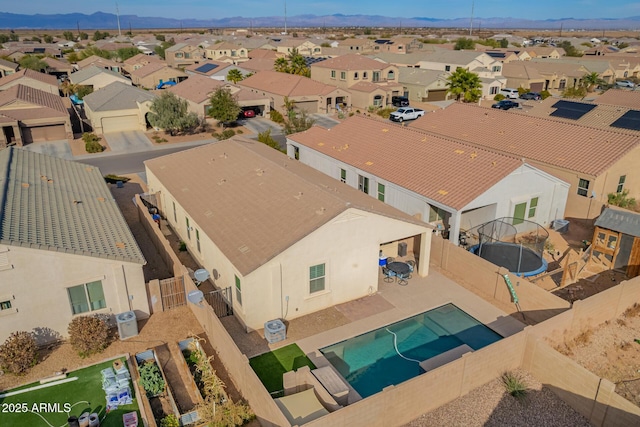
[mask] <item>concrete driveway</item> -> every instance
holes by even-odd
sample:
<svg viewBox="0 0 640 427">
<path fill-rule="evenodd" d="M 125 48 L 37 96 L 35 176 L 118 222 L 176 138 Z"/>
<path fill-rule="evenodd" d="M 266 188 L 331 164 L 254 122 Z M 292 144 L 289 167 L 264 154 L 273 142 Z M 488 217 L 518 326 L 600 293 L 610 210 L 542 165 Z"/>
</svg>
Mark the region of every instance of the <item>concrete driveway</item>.
<svg viewBox="0 0 640 427">
<path fill-rule="evenodd" d="M 27 144 L 23 147 L 26 150 L 40 153 L 60 158 L 71 160 L 73 159 L 73 155 L 71 149 L 67 140 L 60 140 L 56 141 L 39 142 Z"/>
<path fill-rule="evenodd" d="M 334 119 L 328 115 L 324 114 L 311 114 L 311 117 L 315 120 L 314 124 L 324 128 L 329 129 L 340 123 L 341 122 L 335 119 Z"/>
<path fill-rule="evenodd" d="M 269 119 L 261 117 L 257 117 L 253 118 L 247 119 L 242 119 L 238 121 L 242 125 L 256 134 L 257 139 L 257 134 L 261 133 L 271 128 L 271 137 L 279 143 L 281 149 L 286 150 L 286 137 L 283 132 L 282 128 L 279 124 L 275 123 Z"/>
<path fill-rule="evenodd" d="M 119 153 L 127 153 L 151 150 L 154 146 L 142 131 L 127 131 L 125 132 L 117 132 L 104 134 L 104 137 L 112 152 Z"/>
</svg>

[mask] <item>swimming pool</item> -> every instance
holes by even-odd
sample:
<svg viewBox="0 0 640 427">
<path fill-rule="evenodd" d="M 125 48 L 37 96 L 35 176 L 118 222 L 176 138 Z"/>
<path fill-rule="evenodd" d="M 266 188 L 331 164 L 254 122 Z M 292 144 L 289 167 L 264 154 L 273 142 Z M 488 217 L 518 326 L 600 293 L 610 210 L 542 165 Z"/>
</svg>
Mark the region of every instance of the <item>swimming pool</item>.
<svg viewBox="0 0 640 427">
<path fill-rule="evenodd" d="M 429 311 L 324 348 L 319 349 L 327 359 L 357 392 L 364 398 L 379 392 L 387 386 L 399 384 L 424 372 L 418 363 L 465 344 L 476 350 L 500 340 L 501 336 L 452 304 L 448 304 Z"/>
</svg>

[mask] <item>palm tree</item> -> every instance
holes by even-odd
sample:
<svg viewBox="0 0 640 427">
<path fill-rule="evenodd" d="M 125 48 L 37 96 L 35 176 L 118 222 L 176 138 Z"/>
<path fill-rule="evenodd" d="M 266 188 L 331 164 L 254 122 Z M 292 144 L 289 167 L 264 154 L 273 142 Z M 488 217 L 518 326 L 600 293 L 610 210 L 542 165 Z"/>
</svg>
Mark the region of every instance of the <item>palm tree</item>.
<svg viewBox="0 0 640 427">
<path fill-rule="evenodd" d="M 244 78 L 240 70 L 236 69 L 233 69 L 228 72 L 227 77 L 226 77 L 228 81 L 230 81 L 235 84 L 239 81 L 243 80 Z"/>
<path fill-rule="evenodd" d="M 456 96 L 456 100 L 466 102 L 477 102 L 480 98 L 482 94 L 481 88 L 482 86 L 480 79 L 478 75 L 463 68 L 456 68 L 458 69 L 447 78 L 449 89 L 446 91 Z"/>
<path fill-rule="evenodd" d="M 67 97 L 75 93 L 76 93 L 77 89 L 78 89 L 76 84 L 71 83 L 69 80 L 65 80 L 60 86 L 61 92 L 62 90 L 63 95 Z"/>
<path fill-rule="evenodd" d="M 597 72 L 592 72 L 584 75 L 581 80 L 583 85 L 587 90 L 587 92 L 593 92 L 594 88 L 599 85 L 604 83 Z"/>
<path fill-rule="evenodd" d="M 287 59 L 283 57 L 281 57 L 276 59 L 274 63 L 274 67 L 275 71 L 279 72 L 288 73 L 289 67 L 289 63 Z"/>
</svg>

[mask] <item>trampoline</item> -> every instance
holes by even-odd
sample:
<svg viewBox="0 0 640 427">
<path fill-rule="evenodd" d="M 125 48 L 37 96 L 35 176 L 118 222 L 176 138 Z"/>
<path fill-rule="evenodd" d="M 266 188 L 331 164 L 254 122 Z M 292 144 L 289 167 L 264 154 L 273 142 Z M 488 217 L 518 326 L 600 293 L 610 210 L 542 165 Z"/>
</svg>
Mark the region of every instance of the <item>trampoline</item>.
<svg viewBox="0 0 640 427">
<path fill-rule="evenodd" d="M 479 244 L 468 249 L 473 253 L 498 266 L 506 268 L 510 272 L 519 276 L 528 277 L 540 274 L 547 270 L 548 265 L 542 254 L 549 234 L 543 227 L 536 223 L 517 218 L 506 217 L 498 219 L 482 225 L 478 228 Z"/>
</svg>

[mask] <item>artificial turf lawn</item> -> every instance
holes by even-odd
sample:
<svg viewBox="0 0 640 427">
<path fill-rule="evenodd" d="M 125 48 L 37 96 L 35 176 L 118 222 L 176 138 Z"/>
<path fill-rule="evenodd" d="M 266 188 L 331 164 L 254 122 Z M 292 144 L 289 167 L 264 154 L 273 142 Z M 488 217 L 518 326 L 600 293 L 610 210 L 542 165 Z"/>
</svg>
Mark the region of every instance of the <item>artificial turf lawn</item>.
<svg viewBox="0 0 640 427">
<path fill-rule="evenodd" d="M 122 415 L 133 410 L 138 412 L 139 425 L 142 425 L 137 402 L 135 397 L 131 405 L 119 406 L 117 410 L 113 410 L 102 420 L 105 415 L 106 407 L 106 396 L 102 387 L 101 370 L 113 366 L 113 360 L 68 373 L 67 378 L 78 377 L 77 380 L 11 396 L 0 399 L 0 426 L 5 427 L 14 426 L 18 427 L 27 426 L 33 427 L 66 426 L 69 415 L 74 415 L 78 417 L 85 412 L 98 413 L 102 427 L 121 427 L 123 423 Z M 26 409 L 34 409 L 33 404 L 37 405 L 37 414 L 33 412 L 16 412 L 16 403 L 22 411 L 26 403 Z M 4 391 L 4 393 L 39 385 L 41 385 L 37 382 L 16 389 Z M 77 404 L 72 407 L 69 414 L 65 412 L 64 404 L 71 405 Z M 57 404 L 59 408 L 51 405 L 47 408 L 40 408 L 40 404 Z M 132 384 L 130 392 L 134 395 Z"/>
<path fill-rule="evenodd" d="M 296 344 L 292 344 L 250 359 L 250 365 L 256 373 L 267 390 L 271 393 L 281 392 L 283 389 L 282 375 L 286 372 L 297 369 L 304 366 L 309 366 L 311 370 L 316 368 L 309 358 L 306 356 Z"/>
</svg>

